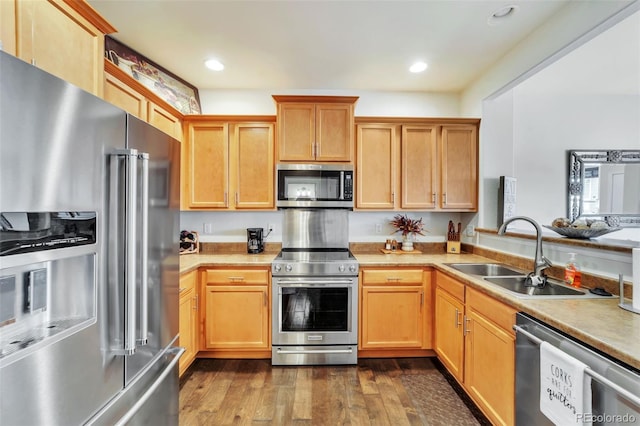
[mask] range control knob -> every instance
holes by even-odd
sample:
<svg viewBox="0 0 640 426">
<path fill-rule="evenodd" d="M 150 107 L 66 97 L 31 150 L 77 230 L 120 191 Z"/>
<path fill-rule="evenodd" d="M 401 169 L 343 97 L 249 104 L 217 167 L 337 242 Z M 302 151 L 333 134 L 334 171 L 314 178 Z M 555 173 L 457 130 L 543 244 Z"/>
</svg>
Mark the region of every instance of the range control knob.
<svg viewBox="0 0 640 426">
<path fill-rule="evenodd" d="M 349 267 L 349 271 L 352 272 L 356 272 L 357 268 L 356 265 L 350 265 Z"/>
<path fill-rule="evenodd" d="M 276 272 L 280 272 L 282 268 L 283 267 L 279 264 L 275 264 L 277 265 L 274 265 L 273 270 Z"/>
<path fill-rule="evenodd" d="M 291 272 L 293 268 L 292 265 L 288 264 L 285 267 L 285 271 L 287 272 Z"/>
<path fill-rule="evenodd" d="M 338 269 L 340 273 L 341 272 L 344 272 L 345 270 L 345 266 L 343 265 L 339 265 Z"/>
</svg>

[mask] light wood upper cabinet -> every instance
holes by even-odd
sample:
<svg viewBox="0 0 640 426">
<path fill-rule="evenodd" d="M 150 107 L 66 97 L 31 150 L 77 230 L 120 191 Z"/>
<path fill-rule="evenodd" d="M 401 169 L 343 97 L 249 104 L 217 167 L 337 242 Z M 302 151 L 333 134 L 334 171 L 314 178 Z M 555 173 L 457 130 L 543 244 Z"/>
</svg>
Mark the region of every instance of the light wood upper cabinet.
<svg viewBox="0 0 640 426">
<path fill-rule="evenodd" d="M 144 95 L 137 91 L 132 87 L 124 82 L 108 71 L 105 71 L 104 99 L 119 107 L 125 111 L 133 115 L 146 122 L 147 120 L 147 100 Z"/>
<path fill-rule="evenodd" d="M 401 154 L 401 194 L 400 207 L 404 209 L 431 209 L 435 208 L 438 162 L 437 156 L 438 126 L 408 126 L 402 126 L 402 134 L 400 150 Z"/>
<path fill-rule="evenodd" d="M 356 207 L 363 209 L 393 209 L 395 205 L 396 177 L 398 164 L 396 159 L 397 153 L 397 126 L 390 124 L 362 124 L 357 127 Z"/>
<path fill-rule="evenodd" d="M 429 210 L 477 211 L 477 144 L 477 120 L 459 119 L 448 119 L 444 123 L 434 119 L 359 118 L 356 128 L 356 174 L 357 178 L 356 209 Z"/>
<path fill-rule="evenodd" d="M 183 151 L 186 166 L 182 191 L 187 193 L 187 208 L 228 208 L 229 180 L 229 150 L 228 123 L 197 123 L 188 123 L 186 138 Z"/>
<path fill-rule="evenodd" d="M 147 88 L 110 61 L 104 58 L 105 75 L 104 84 L 104 99 L 157 128 L 165 133 L 182 142 L 183 138 L 182 124 L 183 120 L 183 115 Z"/>
<path fill-rule="evenodd" d="M 104 35 L 117 31 L 84 1 L 56 0 L 31 1 L 27 0 L 15 0 L 13 9 L 6 4 L 10 1 L 2 1 L 2 26 L 7 25 L 9 29 L 2 29 L 3 45 L 5 36 L 7 37 L 7 51 L 14 54 L 19 58 L 63 79 L 89 92 L 101 97 L 103 93 L 103 77 Z M 11 33 L 15 35 L 5 35 Z"/>
<path fill-rule="evenodd" d="M 441 168 L 441 192 L 442 196 L 440 208 L 449 210 L 477 210 L 477 198 L 478 178 L 477 174 L 478 152 L 477 127 L 470 125 L 444 125 L 442 129 Z"/>
<path fill-rule="evenodd" d="M 353 162 L 353 148 L 354 106 L 358 97 L 309 96 L 284 96 L 274 95 L 273 97 L 277 103 L 278 137 L 278 161 L 303 162 Z"/>
<path fill-rule="evenodd" d="M 515 421 L 515 334 L 511 327 L 515 324 L 516 310 L 472 288 L 466 288 L 463 284 L 445 274 L 437 272 L 436 277 L 435 306 L 435 349 L 439 359 L 462 385 L 469 395 L 494 425 L 513 425 Z"/>
<path fill-rule="evenodd" d="M 235 198 L 235 209 L 274 209 L 274 187 L 275 183 L 274 160 L 274 123 L 240 123 L 235 125 L 232 148 L 232 157 L 238 160 L 234 162 L 235 168 L 234 176 Z"/>
<path fill-rule="evenodd" d="M 362 269 L 359 348 L 363 350 L 374 349 L 431 349 L 431 289 L 430 272 L 426 272 L 421 269 Z"/>
<path fill-rule="evenodd" d="M 273 117 L 268 121 L 242 122 L 218 121 L 206 116 L 189 116 L 186 121 L 186 138 L 183 151 L 183 169 L 182 178 L 183 206 L 187 209 L 273 209 L 275 205 L 274 196 L 275 179 L 274 152 L 274 128 Z M 264 120 L 270 118 L 258 117 Z"/>
<path fill-rule="evenodd" d="M 168 109 L 161 106 L 151 101 L 147 101 L 147 122 L 158 129 L 178 140 L 182 142 L 182 122 L 181 117 Z"/>
</svg>

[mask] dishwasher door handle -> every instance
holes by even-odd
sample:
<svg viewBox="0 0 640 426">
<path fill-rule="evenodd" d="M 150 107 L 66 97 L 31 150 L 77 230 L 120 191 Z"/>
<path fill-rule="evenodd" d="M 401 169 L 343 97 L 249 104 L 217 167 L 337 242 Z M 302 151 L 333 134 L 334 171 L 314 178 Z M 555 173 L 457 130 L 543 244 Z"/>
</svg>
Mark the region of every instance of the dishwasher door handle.
<svg viewBox="0 0 640 426">
<path fill-rule="evenodd" d="M 591 369 L 590 367 L 585 368 L 585 373 L 602 384 L 610 388 L 629 401 L 639 406 L 640 406 L 640 397 L 632 393 L 614 382 Z M 520 333 L 538 346 L 544 341 L 522 327 L 517 325 L 513 325 L 513 329 L 518 333 Z"/>
</svg>

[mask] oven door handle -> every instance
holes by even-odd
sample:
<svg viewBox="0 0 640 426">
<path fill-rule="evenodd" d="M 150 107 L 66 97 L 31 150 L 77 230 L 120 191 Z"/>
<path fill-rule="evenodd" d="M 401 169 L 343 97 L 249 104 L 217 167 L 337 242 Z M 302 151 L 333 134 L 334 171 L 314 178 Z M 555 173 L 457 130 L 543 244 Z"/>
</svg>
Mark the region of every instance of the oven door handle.
<svg viewBox="0 0 640 426">
<path fill-rule="evenodd" d="M 353 348 L 343 349 L 327 349 L 305 350 L 284 350 L 280 348 L 277 348 L 277 353 L 280 354 L 349 354 L 353 353 Z"/>
<path fill-rule="evenodd" d="M 354 280 L 308 280 L 277 280 L 276 284 L 280 286 L 293 287 L 323 286 L 344 285 L 350 285 L 354 284 Z"/>
</svg>

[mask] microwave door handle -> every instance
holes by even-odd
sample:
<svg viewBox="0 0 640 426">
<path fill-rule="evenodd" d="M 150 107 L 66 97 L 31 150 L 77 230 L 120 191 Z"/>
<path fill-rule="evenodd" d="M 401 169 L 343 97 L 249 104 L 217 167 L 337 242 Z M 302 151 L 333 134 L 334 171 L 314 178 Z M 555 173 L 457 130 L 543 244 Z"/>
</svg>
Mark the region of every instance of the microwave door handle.
<svg viewBox="0 0 640 426">
<path fill-rule="evenodd" d="M 110 321 L 110 331 L 116 335 L 113 350 L 114 355 L 134 355 L 136 348 L 136 233 L 137 190 L 137 149 L 120 149 L 111 154 L 110 163 L 110 200 L 109 225 L 115 241 L 111 241 L 108 252 L 110 271 L 110 281 L 114 281 L 109 287 L 118 293 L 114 297 L 118 306 L 112 314 L 114 318 Z M 120 163 L 124 163 L 124 189 L 120 181 Z M 120 221 L 121 202 L 124 202 L 124 230 Z M 120 258 L 120 239 L 124 240 L 124 259 Z M 125 297 L 120 297 L 119 292 L 122 288 Z M 124 298 L 124 308 L 119 304 Z M 120 266 L 121 259 L 124 263 L 121 271 Z M 121 330 L 124 334 L 123 338 L 119 337 Z M 120 277 L 124 277 L 124 283 L 120 282 Z"/>
<path fill-rule="evenodd" d="M 140 232 L 140 256 L 141 260 L 140 265 L 140 306 L 139 318 L 140 326 L 140 335 L 136 343 L 142 346 L 148 344 L 148 252 L 149 248 L 148 243 L 149 193 L 149 153 L 139 153 L 138 158 L 141 164 L 142 173 L 141 178 L 141 200 L 140 223 L 141 227 Z"/>
</svg>

